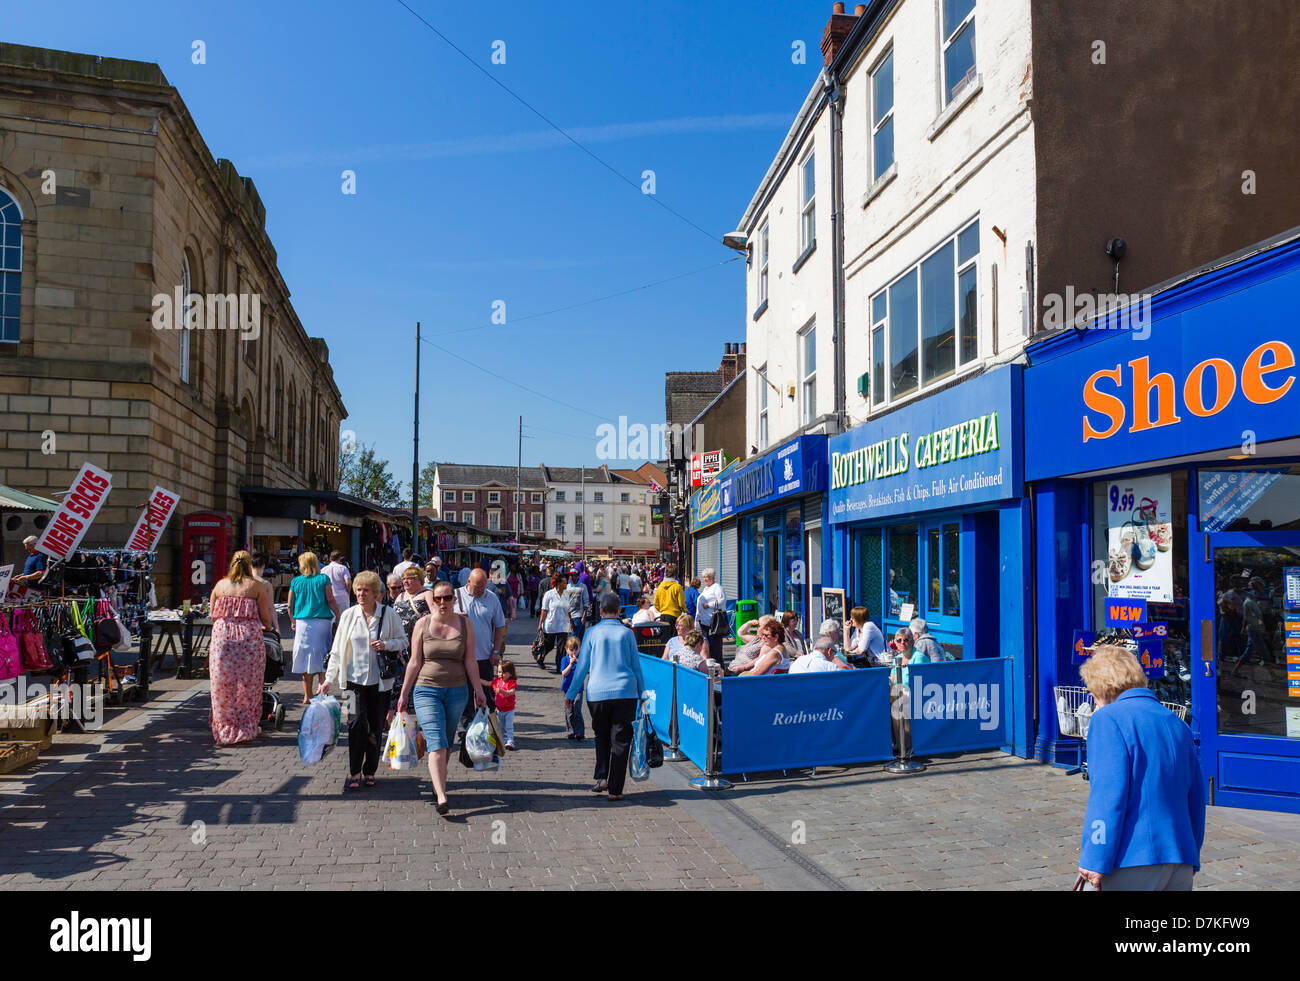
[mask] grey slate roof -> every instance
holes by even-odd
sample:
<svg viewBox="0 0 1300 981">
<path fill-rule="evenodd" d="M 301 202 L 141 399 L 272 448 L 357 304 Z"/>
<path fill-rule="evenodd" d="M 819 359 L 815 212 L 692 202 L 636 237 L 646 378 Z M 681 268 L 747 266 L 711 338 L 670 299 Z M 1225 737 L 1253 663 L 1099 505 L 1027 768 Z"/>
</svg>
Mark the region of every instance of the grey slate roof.
<svg viewBox="0 0 1300 981">
<path fill-rule="evenodd" d="M 501 484 L 508 488 L 514 488 L 516 481 L 516 470 L 515 466 L 467 465 L 447 463 L 438 463 L 437 470 L 441 485 L 445 487 L 464 487 L 477 488 L 493 482 Z M 522 467 L 519 471 L 519 486 L 534 489 L 543 489 L 546 484 L 540 469 L 536 467 Z"/>
</svg>

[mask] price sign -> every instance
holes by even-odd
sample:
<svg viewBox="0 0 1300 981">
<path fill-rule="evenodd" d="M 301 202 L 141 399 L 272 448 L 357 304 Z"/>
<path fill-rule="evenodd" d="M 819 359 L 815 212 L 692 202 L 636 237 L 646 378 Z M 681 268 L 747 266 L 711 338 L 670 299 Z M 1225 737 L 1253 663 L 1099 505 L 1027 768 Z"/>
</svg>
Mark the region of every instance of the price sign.
<svg viewBox="0 0 1300 981">
<path fill-rule="evenodd" d="M 1157 639 L 1139 641 L 1139 654 L 1138 659 L 1147 678 L 1158 679 L 1164 678 L 1165 672 L 1163 649 L 1163 643 Z"/>
<path fill-rule="evenodd" d="M 1076 630 L 1073 632 L 1072 663 L 1077 664 L 1084 663 L 1090 656 L 1089 649 L 1094 646 L 1096 634 L 1092 631 Z"/>
<path fill-rule="evenodd" d="M 1118 484 L 1110 484 L 1108 494 L 1111 512 L 1131 512 L 1135 506 L 1135 495 L 1131 487 L 1124 487 Z"/>
<path fill-rule="evenodd" d="M 1133 637 L 1138 640 L 1153 638 L 1163 641 L 1168 635 L 1168 622 L 1153 622 L 1142 624 L 1136 624 L 1131 627 Z"/>
</svg>

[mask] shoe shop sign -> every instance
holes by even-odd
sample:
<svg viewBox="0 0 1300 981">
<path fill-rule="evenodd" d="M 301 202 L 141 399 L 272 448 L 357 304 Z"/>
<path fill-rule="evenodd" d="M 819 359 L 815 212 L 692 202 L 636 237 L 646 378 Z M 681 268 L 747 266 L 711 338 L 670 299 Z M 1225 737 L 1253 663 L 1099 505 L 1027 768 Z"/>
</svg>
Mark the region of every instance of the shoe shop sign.
<svg viewBox="0 0 1300 981">
<path fill-rule="evenodd" d="M 1173 584 L 1174 547 L 1171 514 L 1172 486 L 1171 476 L 1167 474 L 1148 477 L 1113 480 L 1106 485 L 1108 546 L 1107 567 L 1107 596 L 1116 598 L 1139 599 L 1154 603 L 1170 603 L 1174 601 Z"/>
</svg>

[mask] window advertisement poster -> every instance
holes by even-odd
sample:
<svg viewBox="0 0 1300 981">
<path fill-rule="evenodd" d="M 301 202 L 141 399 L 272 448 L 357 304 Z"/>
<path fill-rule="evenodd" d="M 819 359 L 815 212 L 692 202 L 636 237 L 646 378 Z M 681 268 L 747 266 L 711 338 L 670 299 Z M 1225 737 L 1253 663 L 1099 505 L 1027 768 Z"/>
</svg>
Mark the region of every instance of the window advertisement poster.
<svg viewBox="0 0 1300 981">
<path fill-rule="evenodd" d="M 1173 603 L 1173 565 L 1172 482 L 1170 474 L 1110 481 L 1106 487 L 1108 545 L 1107 580 L 1107 595 L 1111 597 L 1139 599 L 1160 603 Z"/>
</svg>

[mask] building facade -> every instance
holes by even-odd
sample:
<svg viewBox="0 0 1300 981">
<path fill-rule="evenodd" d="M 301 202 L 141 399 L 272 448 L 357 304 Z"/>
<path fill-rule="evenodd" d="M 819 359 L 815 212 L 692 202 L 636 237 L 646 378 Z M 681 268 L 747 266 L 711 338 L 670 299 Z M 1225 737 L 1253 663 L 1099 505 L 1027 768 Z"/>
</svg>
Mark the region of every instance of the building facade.
<svg viewBox="0 0 1300 981">
<path fill-rule="evenodd" d="M 467 524 L 490 531 L 542 535 L 546 530 L 546 484 L 542 471 L 536 467 L 483 466 L 438 463 L 435 467 L 431 504 L 443 520 Z"/>
<path fill-rule="evenodd" d="M 3 216 L 3 310 L 0 320 L 0 481 L 46 496 L 66 491 L 83 460 L 112 472 L 113 490 L 84 544 L 121 546 L 155 484 L 179 492 L 182 504 L 159 544 L 155 576 L 160 600 L 175 599 L 183 516 L 196 510 L 244 517 L 240 486 L 336 488 L 339 423 L 346 415 L 323 339 L 310 337 L 295 314 L 265 226 L 265 210 L 251 181 L 209 152 L 183 101 L 156 65 L 0 44 L 0 212 Z M 226 570 L 207 570 L 210 581 Z"/>
<path fill-rule="evenodd" d="M 659 555 L 659 533 L 651 518 L 651 494 L 647 481 L 633 481 L 615 474 L 608 467 L 592 468 L 549 467 L 542 463 L 540 468 L 547 486 L 547 536 L 564 541 L 563 548 L 597 559 L 656 559 Z"/>
</svg>

